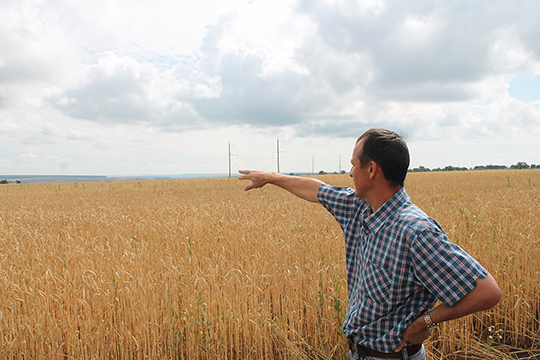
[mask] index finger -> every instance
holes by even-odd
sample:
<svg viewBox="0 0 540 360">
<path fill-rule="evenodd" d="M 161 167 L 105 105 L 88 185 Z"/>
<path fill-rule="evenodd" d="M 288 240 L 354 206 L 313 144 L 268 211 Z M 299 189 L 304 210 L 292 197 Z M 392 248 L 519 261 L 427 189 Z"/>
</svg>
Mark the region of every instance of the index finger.
<svg viewBox="0 0 540 360">
<path fill-rule="evenodd" d="M 246 179 L 245 178 L 245 176 L 250 174 L 251 173 L 253 172 L 249 170 L 238 170 L 239 173 L 244 175 L 237 178 L 240 180 Z"/>
</svg>

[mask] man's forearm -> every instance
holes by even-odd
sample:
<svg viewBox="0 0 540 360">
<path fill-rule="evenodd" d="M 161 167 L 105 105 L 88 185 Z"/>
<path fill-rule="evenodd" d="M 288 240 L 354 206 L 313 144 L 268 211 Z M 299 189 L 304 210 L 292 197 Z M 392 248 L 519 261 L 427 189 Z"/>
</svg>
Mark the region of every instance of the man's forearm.
<svg viewBox="0 0 540 360">
<path fill-rule="evenodd" d="M 319 188 L 324 182 L 314 178 L 295 176 L 279 174 L 275 175 L 273 184 L 282 188 L 301 198 L 309 201 L 319 203 L 317 196 Z"/>
<path fill-rule="evenodd" d="M 453 305 L 449 307 L 443 304 L 439 305 L 430 312 L 430 318 L 435 323 L 439 323 L 452 320 L 480 311 L 489 309 L 496 305 L 500 299 L 501 294 L 498 286 L 492 276 L 489 274 L 483 279 L 477 279 L 477 283 L 474 289 Z M 408 341 L 414 344 L 420 344 L 430 336 L 431 330 L 427 329 L 427 325 L 423 317 L 421 316 L 408 326 L 403 333 L 403 342 L 394 350 L 399 352 Z"/>
<path fill-rule="evenodd" d="M 317 194 L 320 186 L 325 183 L 317 179 L 313 178 L 287 175 L 271 172 L 257 171 L 241 170 L 240 173 L 245 174 L 238 179 L 242 180 L 250 180 L 252 183 L 243 188 L 245 191 L 262 187 L 267 184 L 271 184 L 280 187 L 305 200 L 318 203 Z"/>
<path fill-rule="evenodd" d="M 477 284 L 475 288 L 452 306 L 448 307 L 444 305 L 440 305 L 430 312 L 430 316 L 433 322 L 438 323 L 452 320 L 480 311 L 489 309 L 496 305 L 500 299 L 501 293 L 499 288 L 492 276 L 489 274 L 483 279 L 477 279 Z"/>
</svg>

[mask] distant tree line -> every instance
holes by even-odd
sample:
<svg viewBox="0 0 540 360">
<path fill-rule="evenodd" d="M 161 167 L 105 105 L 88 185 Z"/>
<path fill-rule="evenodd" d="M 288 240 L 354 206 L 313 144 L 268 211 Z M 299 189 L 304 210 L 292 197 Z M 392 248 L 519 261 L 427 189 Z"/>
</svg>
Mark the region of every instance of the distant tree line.
<svg viewBox="0 0 540 360">
<path fill-rule="evenodd" d="M 529 166 L 526 162 L 518 162 L 517 164 L 509 166 L 510 168 L 504 165 L 498 165 L 476 166 L 473 168 L 460 167 L 456 167 L 449 165 L 444 168 L 431 169 L 421 166 L 417 168 L 409 169 L 408 172 L 427 172 L 450 171 L 457 171 L 480 170 L 489 170 L 512 169 L 540 169 L 540 164 L 538 165 L 533 164 Z M 338 174 L 338 172 L 334 172 L 330 173 L 321 170 L 317 173 L 320 175 L 333 174 Z M 0 180 L 0 184 L 7 184 L 9 183 L 7 179 L 2 179 L 4 180 Z M 340 170 L 339 174 L 344 174 L 348 173 L 344 170 Z M 291 172 L 290 175 L 300 175 L 303 173 L 296 174 Z M 14 181 L 18 184 L 22 182 L 19 180 Z"/>
<path fill-rule="evenodd" d="M 2 179 L 4 180 L 0 180 L 0 184 L 7 184 L 10 182 L 6 179 Z M 19 180 L 14 181 L 18 184 L 19 184 L 22 182 Z"/>
<path fill-rule="evenodd" d="M 410 169 L 409 172 L 421 172 L 444 171 L 456 171 L 479 170 L 492 170 L 515 169 L 540 169 L 540 165 L 533 164 L 529 166 L 526 162 L 519 162 L 514 165 L 511 165 L 509 169 L 506 165 L 480 165 L 473 168 L 460 167 L 456 167 L 449 165 L 444 168 L 429 169 L 423 166 L 416 168 Z"/>
<path fill-rule="evenodd" d="M 505 165 L 478 165 L 473 168 L 461 167 L 456 167 L 449 165 L 443 168 L 439 168 L 431 169 L 423 166 L 407 170 L 410 172 L 431 172 L 458 171 L 481 170 L 493 170 L 516 169 L 540 169 L 540 164 L 536 165 L 535 164 L 529 165 L 525 162 L 518 162 L 518 163 L 509 167 Z M 324 170 L 320 170 L 317 174 L 319 175 L 334 174 L 338 174 L 338 172 L 325 172 Z M 292 172 L 288 175 L 297 175 L 310 174 L 308 173 L 294 173 Z M 339 174 L 344 174 L 348 173 L 344 170 L 340 170 Z"/>
</svg>

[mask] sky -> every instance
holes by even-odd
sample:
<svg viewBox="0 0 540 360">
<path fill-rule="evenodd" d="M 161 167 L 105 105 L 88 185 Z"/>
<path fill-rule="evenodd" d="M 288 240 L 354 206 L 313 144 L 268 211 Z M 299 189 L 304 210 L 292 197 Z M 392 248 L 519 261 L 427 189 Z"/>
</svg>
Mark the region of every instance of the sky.
<svg viewBox="0 0 540 360">
<path fill-rule="evenodd" d="M 0 175 L 100 175 L 115 176 L 189 174 L 236 174 L 239 169 L 261 169 L 289 173 L 349 170 L 355 140 L 368 128 L 381 127 L 406 135 L 411 157 L 411 168 L 485 165 L 540 164 L 540 2 L 535 0 L 424 1 L 344 0 L 152 0 L 1 0 L 0 5 Z"/>
</svg>

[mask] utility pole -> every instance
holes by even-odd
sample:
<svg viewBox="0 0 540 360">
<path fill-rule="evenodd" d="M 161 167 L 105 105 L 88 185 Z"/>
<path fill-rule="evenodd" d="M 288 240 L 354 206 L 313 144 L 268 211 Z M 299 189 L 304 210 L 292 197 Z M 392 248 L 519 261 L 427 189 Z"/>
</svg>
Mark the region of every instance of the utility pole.
<svg viewBox="0 0 540 360">
<path fill-rule="evenodd" d="M 339 155 L 339 173 L 341 173 L 341 155 Z"/>
<path fill-rule="evenodd" d="M 228 156 L 229 172 L 229 179 L 231 176 L 231 156 L 236 156 L 236 155 L 231 153 L 231 144 L 229 140 L 228 147 Z"/>
<path fill-rule="evenodd" d="M 279 136 L 277 139 L 277 171 L 279 174 L 280 170 L 280 158 L 279 141 Z"/>
<path fill-rule="evenodd" d="M 229 168 L 229 179 L 231 176 L 231 146 L 229 141 L 228 146 L 228 152 Z"/>
<path fill-rule="evenodd" d="M 277 139 L 277 151 L 276 149 L 277 155 L 277 172 L 280 173 L 280 145 L 279 147 L 280 142 L 279 141 L 279 136 Z"/>
<path fill-rule="evenodd" d="M 314 171 L 314 162 L 315 164 L 314 159 L 314 155 L 312 155 L 312 174 L 316 173 Z"/>
</svg>

